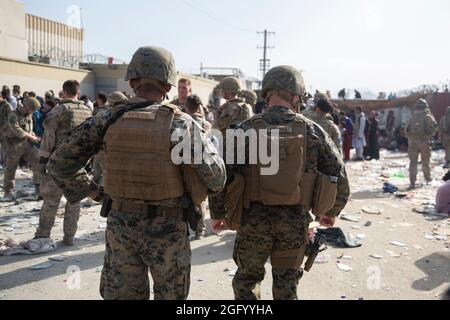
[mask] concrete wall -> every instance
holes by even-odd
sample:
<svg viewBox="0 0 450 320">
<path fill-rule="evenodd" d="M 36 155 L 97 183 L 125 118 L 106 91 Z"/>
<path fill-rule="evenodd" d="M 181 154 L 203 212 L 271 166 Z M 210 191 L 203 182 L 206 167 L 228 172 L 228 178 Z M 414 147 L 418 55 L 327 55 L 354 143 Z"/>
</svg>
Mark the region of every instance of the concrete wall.
<svg viewBox="0 0 450 320">
<path fill-rule="evenodd" d="M 28 45 L 26 37 L 25 14 L 25 5 L 13 0 L 1 0 L 0 17 L 0 56 L 10 58 L 27 60 L 28 54 Z"/>
<path fill-rule="evenodd" d="M 13 85 L 20 85 L 22 92 L 27 91 L 33 91 L 42 96 L 49 90 L 53 90 L 57 94 L 62 88 L 64 81 L 71 79 L 78 80 L 81 84 L 81 93 L 94 97 L 96 92 L 95 87 L 95 75 L 92 71 L 68 69 L 48 65 L 10 59 L 0 57 L 0 86 L 8 85 L 11 89 Z"/>
<path fill-rule="evenodd" d="M 132 91 L 128 83 L 124 80 L 126 75 L 127 65 L 110 65 L 99 64 L 89 66 L 95 74 L 96 80 L 96 92 L 103 91 L 109 94 L 110 93 L 117 90 L 126 92 L 132 95 Z M 215 87 L 217 86 L 218 82 L 211 80 L 190 75 L 183 74 L 179 74 L 178 78 L 187 78 L 191 80 L 194 93 L 200 96 L 206 106 L 208 102 L 209 97 Z M 169 99 L 174 99 L 178 94 L 177 89 L 173 88 L 169 95 Z"/>
</svg>

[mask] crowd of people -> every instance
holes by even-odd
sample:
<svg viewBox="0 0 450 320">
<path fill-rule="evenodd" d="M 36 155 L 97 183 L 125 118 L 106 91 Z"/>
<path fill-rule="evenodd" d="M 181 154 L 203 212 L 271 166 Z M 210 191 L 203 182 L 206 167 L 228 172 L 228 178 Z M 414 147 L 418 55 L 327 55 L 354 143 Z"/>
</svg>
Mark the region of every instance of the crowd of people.
<svg viewBox="0 0 450 320">
<path fill-rule="evenodd" d="M 15 173 L 21 163 L 32 167 L 37 196 L 44 199 L 35 239 L 50 238 L 59 203 L 63 195 L 67 198 L 64 219 L 64 245 L 73 246 L 80 213 L 80 202 L 87 197 L 104 203 L 102 211 L 108 218 L 105 264 L 102 272 L 101 293 L 105 299 L 149 299 L 148 272 L 150 268 L 155 284 L 154 292 L 157 299 L 186 299 L 189 293 L 190 249 L 186 236 L 189 226 L 195 233 L 195 239 L 201 239 L 205 234 L 205 214 L 209 203 L 212 229 L 217 232 L 231 228 L 238 231 L 234 255 L 238 268 L 232 284 L 236 299 L 251 300 L 260 298 L 259 286 L 264 277 L 265 264 L 270 256 L 273 269 L 274 299 L 296 299 L 298 284 L 303 272 L 301 268 L 309 247 L 305 243 L 313 213 L 322 227 L 333 227 L 350 196 L 350 187 L 343 160 L 350 161 L 351 150 L 355 149 L 354 161 L 378 160 L 380 156 L 380 136 L 394 139 L 394 113 L 389 113 L 385 121 L 374 111 L 367 118 L 362 107 L 348 113 L 339 110 L 326 94 L 307 95 L 301 72 L 292 67 L 282 66 L 271 69 L 265 77 L 260 98 L 252 90 L 242 90 L 240 81 L 233 77 L 226 77 L 213 92 L 213 98 L 206 106 L 196 94 L 189 79 L 177 79 L 173 57 L 170 52 L 158 47 L 143 47 L 136 52 L 128 68 L 126 79 L 135 93 L 133 98 L 121 92 L 97 94 L 95 103 L 85 96 L 80 96 L 80 83 L 74 80 L 65 81 L 57 98 L 51 90 L 42 99 L 32 92 L 20 93 L 20 86 L 3 87 L 0 102 L 0 126 L 4 180 L 4 201 L 13 200 Z M 262 164 L 225 164 L 207 133 L 212 129 L 222 132 L 229 130 L 281 130 L 280 142 L 284 149 L 282 166 L 276 175 L 261 177 Z M 438 132 L 438 125 L 431 113 L 427 102 L 421 99 L 415 105 L 413 114 L 404 131 L 404 136 L 409 142 L 411 190 L 416 188 L 418 157 L 420 153 L 426 182 L 430 182 L 430 141 Z M 197 123 L 203 130 L 199 137 L 210 154 L 208 161 L 193 165 L 175 165 L 170 157 L 174 142 L 168 139 L 172 132 L 183 129 L 193 130 Z M 441 138 L 443 142 L 450 136 L 450 107 L 441 123 Z M 447 182 L 439 192 L 444 210 L 448 209 L 449 187 Z M 178 86 L 178 97 L 169 104 L 164 101 L 173 86 Z M 184 210 L 193 206 L 198 219 L 189 219 Z M 447 167 L 450 163 L 450 151 L 447 147 Z M 83 169 L 92 167 L 92 177 Z"/>
</svg>

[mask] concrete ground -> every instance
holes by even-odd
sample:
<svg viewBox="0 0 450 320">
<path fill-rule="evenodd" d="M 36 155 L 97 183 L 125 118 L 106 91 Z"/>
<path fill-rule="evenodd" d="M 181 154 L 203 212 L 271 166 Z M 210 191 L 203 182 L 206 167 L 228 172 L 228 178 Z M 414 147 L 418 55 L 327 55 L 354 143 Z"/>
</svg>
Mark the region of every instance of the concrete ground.
<svg viewBox="0 0 450 320">
<path fill-rule="evenodd" d="M 306 273 L 299 286 L 299 298 L 306 300 L 320 299 L 331 300 L 341 299 L 392 300 L 430 300 L 441 299 L 443 294 L 450 286 L 450 253 L 448 237 L 450 233 L 450 219 L 445 215 L 416 213 L 412 210 L 426 203 L 433 203 L 436 190 L 444 173 L 441 163 L 442 153 L 433 153 L 433 172 L 435 180 L 432 184 L 411 192 L 405 191 L 408 185 L 407 158 L 405 154 L 382 152 L 383 160 L 360 163 L 348 163 L 347 168 L 352 187 L 352 199 L 343 212 L 359 222 L 353 222 L 339 219 L 336 226 L 360 239 L 362 246 L 354 249 L 329 248 L 320 258 L 322 263 L 315 264 L 310 274 Z M 101 299 L 98 291 L 104 251 L 104 232 L 106 221 L 98 215 L 100 208 L 85 200 L 79 227 L 79 237 L 74 248 L 65 248 L 61 244 L 56 252 L 35 256 L 0 256 L 0 299 L 10 300 L 23 299 L 43 299 L 70 300 Z M 192 270 L 190 300 L 233 300 L 232 276 L 236 269 L 232 256 L 235 233 L 227 232 L 218 236 L 212 235 L 202 240 L 192 242 Z M 31 193 L 30 172 L 18 170 L 18 190 L 24 191 L 17 203 L 0 202 L 0 247 L 10 238 L 19 242 L 33 238 L 41 203 L 27 200 L 26 192 Z M 382 193 L 382 186 L 386 180 L 403 190 L 400 198 Z M 49 257 L 64 256 L 64 261 L 56 262 L 48 269 L 32 271 L 30 267 L 49 261 Z M 271 286 L 270 265 L 267 265 L 267 275 L 262 287 L 263 299 L 271 299 Z M 62 219 L 58 218 L 53 234 L 54 241 L 62 241 Z M 362 211 L 380 212 L 380 214 L 369 214 Z"/>
</svg>

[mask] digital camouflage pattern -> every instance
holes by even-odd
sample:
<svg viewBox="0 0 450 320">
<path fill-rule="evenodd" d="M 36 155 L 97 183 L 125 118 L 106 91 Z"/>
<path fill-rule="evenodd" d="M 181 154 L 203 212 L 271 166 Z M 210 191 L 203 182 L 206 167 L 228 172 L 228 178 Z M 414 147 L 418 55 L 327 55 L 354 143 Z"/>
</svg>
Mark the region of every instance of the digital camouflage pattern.
<svg viewBox="0 0 450 320">
<path fill-rule="evenodd" d="M 237 92 L 241 90 L 241 84 L 239 80 L 237 78 L 233 77 L 227 77 L 221 81 L 219 85 L 222 90 L 226 91 Z"/>
<path fill-rule="evenodd" d="M 29 134 L 33 132 L 33 123 L 32 114 L 28 115 L 24 112 L 23 107 L 19 106 L 16 110 L 9 110 L 7 117 L 7 123 L 5 126 L 5 134 L 3 140 L 6 155 L 7 155 L 5 172 L 4 175 L 4 190 L 5 194 L 9 194 L 14 188 L 15 175 L 21 159 L 23 158 L 32 169 L 33 173 L 33 180 L 35 185 L 39 184 L 37 172 L 38 155 L 38 151 L 26 137 Z"/>
<path fill-rule="evenodd" d="M 261 94 L 264 99 L 268 98 L 267 97 L 267 93 L 271 90 L 275 90 L 286 91 L 299 96 L 303 97 L 306 93 L 305 85 L 303 77 L 299 71 L 294 68 L 290 66 L 280 66 L 271 69 L 266 75 L 263 81 Z"/>
<path fill-rule="evenodd" d="M 250 104 L 251 106 L 255 106 L 258 100 L 258 96 L 257 96 L 256 92 L 255 92 L 251 90 L 242 90 L 241 92 L 240 90 L 239 96 L 240 98 L 245 99 L 246 103 Z"/>
<path fill-rule="evenodd" d="M 242 227 L 237 234 L 233 256 L 238 268 L 237 272 L 233 280 L 233 287 L 236 300 L 260 300 L 259 285 L 263 280 L 265 275 L 265 265 L 271 256 L 275 252 L 305 248 L 308 240 L 308 231 L 310 220 L 301 207 L 286 206 L 272 207 L 255 204 L 245 214 Z M 303 274 L 301 269 L 272 268 L 273 284 L 273 299 L 278 300 L 297 300 L 297 290 L 299 281 Z"/>
<path fill-rule="evenodd" d="M 242 229 L 238 231 L 235 248 L 234 258 L 239 268 L 233 283 L 236 299 L 255 299 L 259 297 L 254 292 L 264 277 L 264 268 L 267 258 L 277 252 L 295 249 L 301 250 L 305 249 L 308 225 L 311 220 L 310 216 L 302 206 L 267 206 L 253 202 L 250 209 L 246 211 L 243 218 L 244 222 Z M 312 171 L 317 170 L 325 174 L 338 177 L 338 191 L 335 206 L 326 215 L 330 217 L 337 217 L 346 205 L 350 194 L 350 187 L 342 157 L 328 135 L 315 123 L 305 118 L 304 120 L 307 124 L 307 148 L 306 171 Z M 275 299 L 296 299 L 298 283 L 302 274 L 301 269 L 274 268 L 273 275 L 274 279 L 273 292 Z M 271 124 L 280 126 L 289 124 L 295 120 L 296 114 L 285 106 L 272 106 L 263 116 L 264 120 Z M 213 219 L 219 220 L 225 217 L 224 201 L 223 196 L 218 198 L 211 204 L 211 213 Z M 238 165 L 228 165 L 228 183 L 232 182 L 235 175 L 243 171 L 243 167 Z M 248 130 L 252 128 L 252 121 L 245 121 L 236 129 Z M 248 140 L 246 146 L 248 155 Z"/>
<path fill-rule="evenodd" d="M 418 166 L 418 159 L 420 154 L 422 161 L 422 167 L 425 179 L 427 182 L 431 181 L 431 169 L 430 165 L 431 153 L 431 139 L 436 133 L 438 129 L 438 125 L 436 121 L 428 107 L 428 103 L 424 100 L 420 99 L 415 106 L 415 110 L 411 118 L 406 125 L 405 135 L 409 142 L 408 153 L 410 161 L 410 182 L 412 186 L 417 182 Z M 420 122 L 424 124 L 424 127 L 427 132 L 419 135 L 412 128 L 412 123 Z"/>
<path fill-rule="evenodd" d="M 227 101 L 224 105 L 220 107 L 217 113 L 217 117 L 215 117 L 215 121 L 213 127 L 215 129 L 217 129 L 223 132 L 228 129 L 233 129 L 237 126 L 244 121 L 249 119 L 253 116 L 253 112 L 251 106 L 247 104 L 244 100 L 240 99 L 235 99 L 233 100 Z"/>
<path fill-rule="evenodd" d="M 41 179 L 40 189 L 40 193 L 44 200 L 39 217 L 39 225 L 34 238 L 51 238 L 51 231 L 54 225 L 56 216 L 63 193 L 57 187 L 50 176 L 46 175 Z M 65 208 L 63 227 L 64 236 L 66 241 L 70 244 L 76 234 L 80 212 L 80 202 L 74 203 L 67 202 Z"/>
<path fill-rule="evenodd" d="M 144 203 L 154 209 L 149 212 L 136 212 L 132 213 L 113 210 L 109 212 L 106 240 L 106 252 L 101 284 L 101 294 L 106 299 L 149 299 L 148 269 L 153 275 L 155 299 L 186 299 L 189 291 L 190 263 L 190 247 L 187 236 L 187 224 L 184 220 L 181 205 L 181 199 L 167 199 L 169 200 L 156 203 L 149 201 Z M 84 168 L 88 161 L 103 148 L 103 141 L 110 119 L 126 105 L 120 105 L 90 119 L 72 133 L 65 145 L 57 149 L 50 159 L 48 169 L 58 186 L 63 191 L 68 201 L 75 202 L 87 197 L 93 188 Z M 206 135 L 200 134 L 205 150 L 211 153 L 210 162 L 192 166 L 212 194 L 223 190 L 226 178 L 225 165 Z M 189 115 L 177 112 L 172 125 L 172 132 L 179 129 L 185 130 L 192 135 L 196 124 Z M 114 202 L 144 204 L 133 199 L 113 199 Z M 141 98 L 133 98 L 132 103 L 146 102 Z M 172 141 L 172 148 L 177 144 Z M 192 143 L 192 155 L 194 149 Z"/>
<path fill-rule="evenodd" d="M 152 46 L 154 47 L 142 47 L 135 53 L 128 67 L 127 73 L 125 81 L 141 78 L 152 78 L 176 87 L 177 76 L 177 72 L 173 55 L 168 51 L 166 49 Z"/>
<path fill-rule="evenodd" d="M 103 271 L 101 276 L 100 293 L 105 300 L 148 300 L 150 296 L 150 285 L 148 277 L 149 269 L 152 276 L 154 296 L 155 300 L 184 300 L 188 298 L 190 284 L 191 256 L 190 245 L 187 235 L 187 225 L 183 220 L 183 214 L 181 208 L 173 208 L 155 207 L 155 211 L 151 213 L 137 213 L 131 214 L 114 210 L 110 212 L 108 219 L 108 228 L 106 234 L 106 251 Z"/>
<path fill-rule="evenodd" d="M 63 144 L 73 129 L 74 129 L 92 115 L 90 109 L 77 100 L 65 99 L 48 114 L 44 122 L 44 134 L 39 153 L 42 159 L 46 159 L 61 145 Z M 50 238 L 51 233 L 58 210 L 59 204 L 63 195 L 62 191 L 57 187 L 55 183 L 45 171 L 45 164 L 41 163 L 40 171 L 42 176 L 41 195 L 44 201 L 40 214 L 39 226 L 35 235 L 36 238 Z M 64 231 L 65 241 L 67 245 L 72 245 L 74 237 L 76 233 L 80 214 L 80 201 L 76 202 L 68 202 L 65 208 L 64 221 Z"/>
<path fill-rule="evenodd" d="M 342 141 L 340 131 L 338 127 L 334 122 L 333 118 L 330 114 L 320 115 L 319 115 L 315 113 L 311 114 L 312 113 L 303 113 L 303 115 L 312 121 L 318 124 L 331 138 L 335 144 L 338 149 L 341 150 L 342 146 Z"/>
<path fill-rule="evenodd" d="M 67 199 L 72 202 L 80 201 L 87 197 L 92 190 L 91 182 L 84 168 L 91 158 L 103 149 L 103 140 L 108 123 L 115 113 L 119 112 L 122 108 L 126 108 L 127 105 L 121 105 L 116 107 L 87 120 L 84 124 L 74 130 L 64 145 L 56 150 L 50 158 L 47 168 L 58 186 L 63 192 Z M 197 165 L 192 165 L 196 170 L 200 178 L 204 181 L 208 188 L 213 193 L 222 191 L 225 181 L 224 170 L 224 164 L 211 142 L 205 135 L 202 135 L 202 141 L 206 149 L 212 153 L 211 164 L 204 163 Z M 175 116 L 172 126 L 172 132 L 179 129 L 188 131 L 192 136 L 195 123 L 189 115 L 185 114 L 180 114 Z M 146 102 L 139 98 L 134 98 L 129 102 L 134 103 Z M 178 143 L 172 141 L 172 148 Z M 192 145 L 192 155 L 194 151 L 194 145 Z"/>
</svg>

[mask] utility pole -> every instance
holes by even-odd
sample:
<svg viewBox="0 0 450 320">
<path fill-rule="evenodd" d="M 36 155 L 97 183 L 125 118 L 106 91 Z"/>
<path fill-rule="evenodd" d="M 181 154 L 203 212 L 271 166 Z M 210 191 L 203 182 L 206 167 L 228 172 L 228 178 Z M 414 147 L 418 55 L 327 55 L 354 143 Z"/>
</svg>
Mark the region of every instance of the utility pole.
<svg viewBox="0 0 450 320">
<path fill-rule="evenodd" d="M 262 31 L 264 32 L 258 32 L 258 34 L 263 34 L 264 36 L 264 47 L 259 47 L 258 45 L 258 49 L 263 49 L 263 58 L 260 62 L 260 72 L 261 70 L 263 74 L 263 78 L 265 76 L 268 69 L 270 69 L 270 59 L 267 59 L 267 50 L 269 49 L 273 49 L 276 47 L 272 46 L 268 47 L 267 37 L 270 35 L 275 35 L 275 32 L 269 32 L 266 30 Z"/>
</svg>

